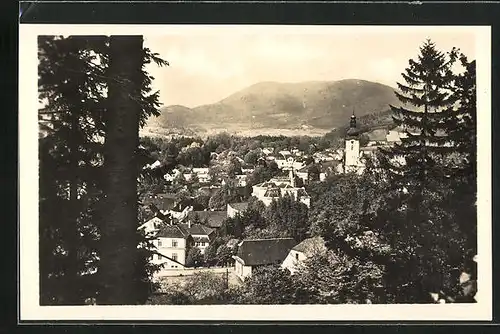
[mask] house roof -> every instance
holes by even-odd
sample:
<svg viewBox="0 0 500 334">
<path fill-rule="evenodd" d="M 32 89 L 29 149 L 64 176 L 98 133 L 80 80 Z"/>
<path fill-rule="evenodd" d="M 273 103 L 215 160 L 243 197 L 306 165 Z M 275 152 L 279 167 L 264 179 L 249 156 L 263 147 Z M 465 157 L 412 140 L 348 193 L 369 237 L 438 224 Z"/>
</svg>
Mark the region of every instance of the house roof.
<svg viewBox="0 0 500 334">
<path fill-rule="evenodd" d="M 183 224 L 179 224 L 179 227 L 186 233 L 190 235 L 204 235 L 208 236 L 215 231 L 211 228 L 207 226 L 200 224 L 191 224 L 190 228 L 189 225 L 184 223 Z"/>
<path fill-rule="evenodd" d="M 193 210 L 202 210 L 203 208 L 203 206 L 196 202 L 194 198 L 186 198 L 188 199 L 184 199 L 175 204 L 175 205 L 172 209 L 172 210 L 180 212 L 184 210 L 187 207 L 192 206 L 193 208 Z"/>
<path fill-rule="evenodd" d="M 307 173 L 312 164 L 311 164 L 304 166 L 297 170 L 298 173 Z"/>
<path fill-rule="evenodd" d="M 229 206 L 238 211 L 243 211 L 247 210 L 249 203 L 247 202 L 239 202 L 237 203 L 232 203 L 228 204 Z"/>
<path fill-rule="evenodd" d="M 202 223 L 206 220 L 208 221 L 208 226 L 212 228 L 217 228 L 221 226 L 222 226 L 222 222 L 227 218 L 227 211 L 225 210 L 223 211 L 193 211 L 189 212 L 187 218 L 193 220 L 196 214 L 197 215 Z"/>
<path fill-rule="evenodd" d="M 163 225 L 159 227 L 159 230 L 156 236 L 158 237 L 173 238 L 185 238 L 189 236 L 189 234 L 180 227 L 181 226 L 164 224 Z"/>
<path fill-rule="evenodd" d="M 299 188 L 297 191 L 297 196 L 302 197 L 309 197 L 309 196 L 305 189 L 303 188 Z"/>
<path fill-rule="evenodd" d="M 204 237 L 193 237 L 193 240 L 196 242 L 210 242 L 210 239 L 208 237 L 202 236 Z"/>
<path fill-rule="evenodd" d="M 300 243 L 294 247 L 292 249 L 298 252 L 301 252 L 307 255 L 309 255 L 313 254 L 318 251 L 322 251 L 327 249 L 326 248 L 324 240 L 322 237 L 318 236 L 318 237 L 309 238 L 304 240 Z"/>
<path fill-rule="evenodd" d="M 339 164 L 341 162 L 334 160 L 330 161 L 324 161 L 320 163 L 320 170 L 323 172 L 330 168 L 336 168 Z"/>
<path fill-rule="evenodd" d="M 280 197 L 281 195 L 281 193 L 279 189 L 277 188 L 271 188 L 265 191 L 264 197 L 269 197 L 273 198 Z"/>
<path fill-rule="evenodd" d="M 241 242 L 236 255 L 243 260 L 245 265 L 251 266 L 277 264 L 281 263 L 286 257 L 291 249 L 296 243 L 294 239 L 290 238 L 275 238 L 271 239 L 264 239 L 244 240 Z"/>
<path fill-rule="evenodd" d="M 254 186 L 255 187 L 276 187 L 276 184 L 273 182 L 267 181 L 262 183 L 261 183 Z"/>
</svg>

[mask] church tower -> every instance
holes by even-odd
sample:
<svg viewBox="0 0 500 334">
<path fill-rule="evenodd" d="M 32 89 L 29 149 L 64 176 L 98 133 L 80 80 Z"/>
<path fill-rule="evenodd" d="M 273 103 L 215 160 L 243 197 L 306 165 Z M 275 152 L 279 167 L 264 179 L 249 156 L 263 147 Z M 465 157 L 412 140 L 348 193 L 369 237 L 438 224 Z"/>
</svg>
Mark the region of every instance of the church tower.
<svg viewBox="0 0 500 334">
<path fill-rule="evenodd" d="M 345 147 L 344 168 L 344 172 L 348 172 L 357 171 L 360 163 L 359 161 L 360 157 L 359 131 L 357 128 L 356 118 L 353 108 L 353 113 L 350 120 L 350 126 L 347 132 L 345 140 Z"/>
</svg>

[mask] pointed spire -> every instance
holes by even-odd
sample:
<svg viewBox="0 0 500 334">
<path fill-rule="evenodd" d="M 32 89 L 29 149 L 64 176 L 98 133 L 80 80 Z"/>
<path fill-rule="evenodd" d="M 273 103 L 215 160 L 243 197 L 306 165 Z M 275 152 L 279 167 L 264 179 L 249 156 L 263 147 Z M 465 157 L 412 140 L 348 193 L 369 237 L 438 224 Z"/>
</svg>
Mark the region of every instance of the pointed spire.
<svg viewBox="0 0 500 334">
<path fill-rule="evenodd" d="M 347 134 L 349 137 L 353 137 L 358 135 L 358 131 L 356 122 L 356 118 L 354 110 L 354 106 L 353 109 L 353 113 L 350 120 L 350 127 L 348 131 L 347 130 Z"/>
<path fill-rule="evenodd" d="M 356 119 L 354 107 L 353 106 L 353 111 L 350 122 L 350 127 L 352 128 L 356 128 Z"/>
</svg>

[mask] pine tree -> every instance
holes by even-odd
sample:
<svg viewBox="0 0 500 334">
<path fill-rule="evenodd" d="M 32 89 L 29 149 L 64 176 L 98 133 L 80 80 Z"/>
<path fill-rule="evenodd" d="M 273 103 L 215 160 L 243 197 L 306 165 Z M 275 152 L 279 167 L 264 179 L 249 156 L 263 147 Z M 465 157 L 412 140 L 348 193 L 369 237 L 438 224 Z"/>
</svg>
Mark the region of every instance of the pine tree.
<svg viewBox="0 0 500 334">
<path fill-rule="evenodd" d="M 39 99 L 43 106 L 39 109 L 40 143 L 40 278 L 41 304 L 82 304 L 86 298 L 95 298 L 100 289 L 95 272 L 99 259 L 99 242 L 102 227 L 104 178 L 103 171 L 103 142 L 107 132 L 107 117 L 108 101 L 106 92 L 109 84 L 109 37 L 103 36 L 41 36 L 38 41 L 39 53 Z M 142 126 L 148 116 L 159 114 L 158 92 L 151 92 L 150 83 L 154 79 L 141 68 L 140 93 L 133 102 L 140 105 L 139 122 Z M 136 264 L 136 279 L 148 285 L 152 267 L 140 259 Z M 167 64 L 145 47 L 139 51 L 145 64 L 153 61 L 159 66 Z M 144 258 L 148 257 L 146 249 L 138 251 Z"/>
<path fill-rule="evenodd" d="M 380 164 L 390 186 L 387 192 L 387 200 L 385 209 L 379 213 L 381 227 L 391 244 L 393 251 L 393 260 L 387 266 L 387 286 L 395 301 L 415 302 L 426 301 L 429 292 L 449 287 L 455 278 L 453 269 L 460 265 L 463 260 L 463 245 L 465 237 L 450 212 L 448 201 L 453 182 L 456 148 L 450 135 L 457 123 L 457 115 L 453 108 L 457 103 L 458 97 L 454 89 L 455 77 L 452 68 L 458 57 L 458 50 L 454 48 L 447 54 L 437 50 L 434 44 L 429 39 L 420 48 L 418 59 L 409 61 L 409 66 L 402 75 L 406 84 L 398 83 L 399 91 L 396 95 L 405 107 L 391 106 L 394 122 L 406 131 L 407 137 L 393 147 L 381 150 Z"/>
<path fill-rule="evenodd" d="M 39 99 L 42 105 L 38 112 L 41 137 L 39 141 L 40 161 L 40 286 L 41 304 L 80 304 L 87 298 L 95 296 L 95 285 L 88 281 L 93 275 L 84 274 L 95 266 L 95 256 L 98 220 L 97 207 L 101 194 L 101 181 L 99 173 L 102 146 L 99 140 L 103 134 L 103 124 L 100 115 L 105 100 L 101 92 L 104 84 L 102 73 L 92 63 L 106 60 L 98 54 L 106 42 L 102 36 L 74 36 L 66 38 L 54 36 L 40 36 L 38 40 L 39 76 Z"/>
</svg>

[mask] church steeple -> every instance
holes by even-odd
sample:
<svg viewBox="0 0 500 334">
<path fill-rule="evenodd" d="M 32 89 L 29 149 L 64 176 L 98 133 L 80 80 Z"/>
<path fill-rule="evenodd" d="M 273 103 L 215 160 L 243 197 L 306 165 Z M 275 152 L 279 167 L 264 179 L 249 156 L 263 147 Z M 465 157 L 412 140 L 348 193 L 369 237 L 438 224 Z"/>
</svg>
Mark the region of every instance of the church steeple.
<svg viewBox="0 0 500 334">
<path fill-rule="evenodd" d="M 350 123 L 350 128 L 356 128 L 356 118 L 354 110 L 354 109 L 353 107 L 353 112 L 351 116 Z"/>
<path fill-rule="evenodd" d="M 353 112 L 350 119 L 350 127 L 347 132 L 348 137 L 355 137 L 358 135 L 358 131 L 356 121 L 356 117 L 354 112 L 354 108 L 353 107 Z"/>
</svg>

